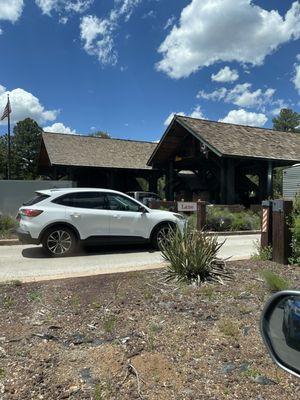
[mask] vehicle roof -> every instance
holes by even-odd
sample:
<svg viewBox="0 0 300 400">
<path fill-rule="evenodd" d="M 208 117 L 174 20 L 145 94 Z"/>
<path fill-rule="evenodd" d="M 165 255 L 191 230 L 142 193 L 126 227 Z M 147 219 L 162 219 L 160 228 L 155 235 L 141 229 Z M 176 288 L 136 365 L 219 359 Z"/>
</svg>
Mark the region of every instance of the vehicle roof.
<svg viewBox="0 0 300 400">
<path fill-rule="evenodd" d="M 48 195 L 50 196 L 58 194 L 58 195 L 71 193 L 91 191 L 94 192 L 108 192 L 113 193 L 124 194 L 124 193 L 117 191 L 109 189 L 99 188 L 52 188 L 54 189 L 38 190 L 37 189 L 36 193 Z"/>
</svg>

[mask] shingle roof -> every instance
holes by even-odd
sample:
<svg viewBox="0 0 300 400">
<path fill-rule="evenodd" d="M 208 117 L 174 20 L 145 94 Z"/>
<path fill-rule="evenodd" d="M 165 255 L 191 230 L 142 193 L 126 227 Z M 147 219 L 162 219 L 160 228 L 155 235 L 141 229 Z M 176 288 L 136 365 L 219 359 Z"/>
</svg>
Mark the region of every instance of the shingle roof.
<svg viewBox="0 0 300 400">
<path fill-rule="evenodd" d="M 148 164 L 150 164 L 157 154 L 162 143 L 167 143 L 168 139 L 172 137 L 172 126 L 178 123 L 203 142 L 213 151 L 220 156 L 248 157 L 260 159 L 269 159 L 296 162 L 300 162 L 300 134 L 296 133 L 275 131 L 271 129 L 267 129 L 226 123 L 211 121 L 176 115 L 151 157 Z"/>
<path fill-rule="evenodd" d="M 195 135 L 207 142 L 211 146 L 223 155 L 282 160 L 300 161 L 300 134 L 298 133 L 276 131 L 271 129 L 268 129 L 204 120 L 187 117 L 177 116 L 176 119 L 189 129 L 191 129 Z"/>
<path fill-rule="evenodd" d="M 43 132 L 42 137 L 51 165 L 79 166 L 94 167 L 116 168 L 135 169 L 148 169 L 151 168 L 145 164 L 156 147 L 156 143 L 129 140 L 113 139 L 108 139 L 88 136 Z"/>
</svg>

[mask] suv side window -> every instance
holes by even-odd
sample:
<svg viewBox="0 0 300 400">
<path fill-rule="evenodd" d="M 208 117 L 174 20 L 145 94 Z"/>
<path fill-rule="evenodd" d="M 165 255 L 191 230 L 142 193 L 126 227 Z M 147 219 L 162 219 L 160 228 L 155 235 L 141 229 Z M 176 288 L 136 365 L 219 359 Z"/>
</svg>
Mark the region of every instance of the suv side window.
<svg viewBox="0 0 300 400">
<path fill-rule="evenodd" d="M 60 197 L 51 201 L 54 203 L 59 204 L 70 207 L 82 208 L 87 209 L 109 209 L 107 197 L 106 193 L 96 192 L 78 192 L 76 193 L 71 193 Z"/>
<path fill-rule="evenodd" d="M 108 198 L 110 210 L 119 211 L 125 211 L 138 212 L 140 209 L 140 205 L 130 199 L 127 198 L 117 194 L 108 194 L 107 196 Z"/>
</svg>

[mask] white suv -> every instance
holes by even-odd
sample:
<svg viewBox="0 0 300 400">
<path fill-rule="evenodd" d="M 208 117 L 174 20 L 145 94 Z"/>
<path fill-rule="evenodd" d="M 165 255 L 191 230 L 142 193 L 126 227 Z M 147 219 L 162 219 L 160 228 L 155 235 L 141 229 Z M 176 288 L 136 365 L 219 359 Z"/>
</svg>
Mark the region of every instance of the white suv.
<svg viewBox="0 0 300 400">
<path fill-rule="evenodd" d="M 19 210 L 17 218 L 19 222 L 18 235 L 21 242 L 32 244 L 42 244 L 47 253 L 52 256 L 59 257 L 69 255 L 74 252 L 79 242 L 109 244 L 114 243 L 151 242 L 158 249 L 160 242 L 171 229 L 177 227 L 182 231 L 186 223 L 185 216 L 167 211 L 150 209 L 136 200 L 120 192 L 105 189 L 71 188 L 67 189 L 59 189 L 43 190 L 36 192 L 36 197 L 22 206 Z"/>
</svg>

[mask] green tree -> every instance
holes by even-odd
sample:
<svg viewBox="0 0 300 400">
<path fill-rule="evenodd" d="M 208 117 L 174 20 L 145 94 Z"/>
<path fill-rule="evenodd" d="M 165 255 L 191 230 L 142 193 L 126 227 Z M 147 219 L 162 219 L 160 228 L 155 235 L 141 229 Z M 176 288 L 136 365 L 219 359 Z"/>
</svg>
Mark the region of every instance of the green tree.
<svg viewBox="0 0 300 400">
<path fill-rule="evenodd" d="M 107 139 L 111 139 L 111 136 L 107 133 L 109 132 L 101 131 L 97 131 L 93 133 L 88 134 L 90 135 L 88 136 L 98 137 Z"/>
<path fill-rule="evenodd" d="M 22 121 L 18 122 L 15 126 L 13 132 L 14 134 L 12 142 L 12 146 L 14 154 L 16 167 L 16 171 L 14 171 L 13 176 L 20 179 L 35 179 L 37 176 L 37 165 L 39 148 L 41 137 L 43 131 L 41 127 L 37 123 L 37 122 L 29 118 L 27 118 Z"/>
<path fill-rule="evenodd" d="M 273 129 L 280 131 L 293 132 L 300 132 L 299 125 L 300 127 L 300 114 L 297 113 L 290 109 L 281 109 L 279 116 L 277 118 L 273 118 L 272 123 L 273 121 Z"/>
<path fill-rule="evenodd" d="M 7 154 L 7 146 L 6 137 L 4 136 L 0 136 L 0 179 L 2 179 L 6 178 L 6 172 Z"/>
</svg>

